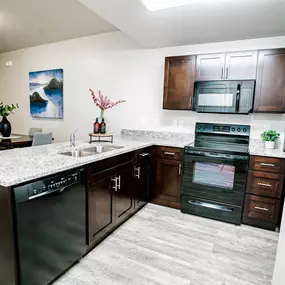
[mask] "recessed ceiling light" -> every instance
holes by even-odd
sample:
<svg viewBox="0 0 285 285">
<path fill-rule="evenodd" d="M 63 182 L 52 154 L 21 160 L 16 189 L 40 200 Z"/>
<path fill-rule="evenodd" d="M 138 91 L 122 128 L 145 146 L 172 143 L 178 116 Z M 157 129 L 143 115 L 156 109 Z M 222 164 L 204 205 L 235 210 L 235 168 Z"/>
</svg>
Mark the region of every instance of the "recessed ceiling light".
<svg viewBox="0 0 285 285">
<path fill-rule="evenodd" d="M 148 9 L 151 11 L 155 11 L 160 10 L 172 8 L 181 6 L 188 5 L 194 2 L 196 0 L 141 0 L 142 2 L 146 7 Z"/>
</svg>

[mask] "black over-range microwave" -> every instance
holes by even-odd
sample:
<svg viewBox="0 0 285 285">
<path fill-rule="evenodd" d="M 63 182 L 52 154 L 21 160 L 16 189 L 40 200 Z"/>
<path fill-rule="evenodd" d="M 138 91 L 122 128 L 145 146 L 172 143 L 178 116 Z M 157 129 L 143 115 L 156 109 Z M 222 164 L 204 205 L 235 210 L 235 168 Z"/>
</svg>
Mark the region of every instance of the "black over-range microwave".
<svg viewBox="0 0 285 285">
<path fill-rule="evenodd" d="M 246 81 L 211 81 L 195 82 L 194 101 L 194 111 L 202 113 L 226 113 L 247 114 L 252 112 L 253 108 L 255 88 L 255 80 L 248 80 Z"/>
</svg>

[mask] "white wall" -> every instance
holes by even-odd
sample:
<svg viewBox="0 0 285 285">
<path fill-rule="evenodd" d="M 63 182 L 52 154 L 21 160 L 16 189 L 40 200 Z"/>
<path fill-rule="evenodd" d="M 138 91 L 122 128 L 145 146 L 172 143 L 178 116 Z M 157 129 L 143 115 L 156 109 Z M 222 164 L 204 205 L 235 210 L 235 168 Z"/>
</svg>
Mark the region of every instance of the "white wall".
<svg viewBox="0 0 285 285">
<path fill-rule="evenodd" d="M 106 116 L 110 124 L 111 131 L 118 133 L 121 128 L 135 127 L 153 128 L 157 118 L 162 126 L 171 126 L 173 119 L 183 120 L 186 129 L 192 131 L 196 120 L 205 121 L 239 122 L 252 125 L 253 129 L 252 133 L 256 138 L 266 125 L 279 131 L 284 132 L 284 116 L 280 115 L 259 114 L 246 116 L 232 115 L 214 115 L 198 114 L 188 111 L 170 111 L 162 109 L 164 65 L 164 57 L 174 55 L 229 51 L 285 47 L 285 37 L 280 37 L 198 45 L 148 50 L 144 49 L 121 32 L 106 34 L 77 39 L 0 54 L 0 101 L 7 103 L 19 103 L 20 109 L 16 110 L 16 114 L 9 117 L 13 127 L 13 132 L 26 133 L 30 127 L 43 127 L 46 131 L 52 130 L 57 141 L 68 140 L 70 132 L 76 128 L 80 129 L 78 137 L 82 139 L 87 139 L 87 133 L 92 130 L 92 124 L 99 111 L 92 101 L 88 89 L 102 90 L 104 94 L 115 100 L 126 99 L 127 103 L 107 111 Z M 55 68 L 64 68 L 64 120 L 31 119 L 29 112 L 29 93 L 28 76 L 30 71 L 51 69 Z M 13 61 L 13 67 L 5 68 L 5 61 Z"/>
</svg>

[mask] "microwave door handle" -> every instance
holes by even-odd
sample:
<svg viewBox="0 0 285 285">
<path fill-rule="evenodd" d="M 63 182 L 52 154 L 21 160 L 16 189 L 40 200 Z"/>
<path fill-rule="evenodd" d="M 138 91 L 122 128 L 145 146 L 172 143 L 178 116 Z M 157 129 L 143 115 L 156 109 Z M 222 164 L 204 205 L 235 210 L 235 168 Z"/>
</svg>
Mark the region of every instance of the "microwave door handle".
<svg viewBox="0 0 285 285">
<path fill-rule="evenodd" d="M 240 108 L 240 94 L 241 84 L 239 84 L 237 85 L 236 98 L 236 113 L 238 113 Z"/>
</svg>

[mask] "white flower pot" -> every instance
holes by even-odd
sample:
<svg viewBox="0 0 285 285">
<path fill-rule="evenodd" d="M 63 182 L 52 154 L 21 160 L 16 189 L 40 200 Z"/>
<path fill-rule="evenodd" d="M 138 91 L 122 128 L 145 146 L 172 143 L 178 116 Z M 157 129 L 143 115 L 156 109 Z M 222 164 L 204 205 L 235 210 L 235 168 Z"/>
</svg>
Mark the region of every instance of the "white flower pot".
<svg viewBox="0 0 285 285">
<path fill-rule="evenodd" d="M 274 149 L 275 147 L 275 141 L 265 141 L 265 148 L 268 149 Z"/>
</svg>

